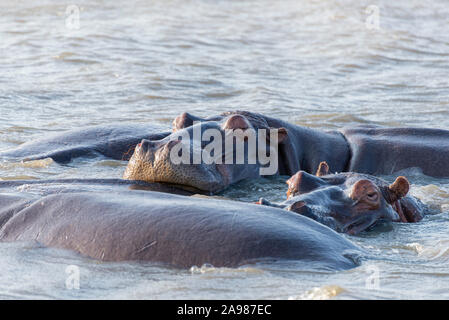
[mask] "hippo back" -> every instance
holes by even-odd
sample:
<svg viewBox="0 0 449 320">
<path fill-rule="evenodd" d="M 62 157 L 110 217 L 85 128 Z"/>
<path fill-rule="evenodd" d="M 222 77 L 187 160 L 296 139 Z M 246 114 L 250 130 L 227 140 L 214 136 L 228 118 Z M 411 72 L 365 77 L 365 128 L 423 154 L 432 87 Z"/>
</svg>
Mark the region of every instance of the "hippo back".
<svg viewBox="0 0 449 320">
<path fill-rule="evenodd" d="M 13 149 L 0 152 L 0 158 L 16 160 L 37 160 L 47 158 L 52 158 L 55 162 L 66 163 L 78 157 L 88 157 L 103 156 L 118 160 L 129 160 L 135 147 L 142 139 L 157 140 L 164 138 L 170 132 L 164 132 L 164 128 L 158 125 L 114 124 L 109 125 L 100 125 L 70 130 L 60 133 L 56 133 L 39 138 L 25 143 Z"/>
<path fill-rule="evenodd" d="M 391 174 L 406 169 L 417 168 L 425 174 L 429 176 L 438 177 L 449 177 L 449 131 L 437 129 L 415 128 L 393 128 L 371 127 L 358 127 L 341 130 L 350 145 L 352 155 L 348 171 L 351 171 L 376 175 L 387 174 Z"/>
<path fill-rule="evenodd" d="M 344 269 L 356 266 L 353 255 L 359 255 L 362 251 L 342 236 L 310 219 L 279 209 L 225 200 L 195 198 L 148 191 L 116 191 L 114 192 L 89 192 L 54 194 L 40 198 L 14 214 L 0 229 L 0 240 L 5 241 L 36 241 L 47 246 L 70 249 L 89 257 L 106 261 L 140 260 L 161 262 L 180 267 L 187 267 L 209 263 L 215 266 L 236 266 L 264 259 L 276 259 L 299 260 L 334 269 Z M 0 203 L 6 201 L 0 195 Z M 11 199 L 7 199 L 10 207 Z"/>
</svg>

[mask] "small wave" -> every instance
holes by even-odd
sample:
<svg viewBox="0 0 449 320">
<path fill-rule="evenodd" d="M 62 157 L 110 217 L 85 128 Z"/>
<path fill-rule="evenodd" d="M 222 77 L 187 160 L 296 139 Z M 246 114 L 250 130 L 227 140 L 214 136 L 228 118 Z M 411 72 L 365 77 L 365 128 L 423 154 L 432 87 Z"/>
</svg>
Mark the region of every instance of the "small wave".
<svg viewBox="0 0 449 320">
<path fill-rule="evenodd" d="M 29 131 L 33 131 L 37 130 L 37 128 L 28 126 L 14 125 L 4 129 L 3 128 L 1 132 L 10 133 L 18 132 L 21 133 Z"/>
<path fill-rule="evenodd" d="M 342 287 L 335 285 L 330 285 L 326 286 L 314 288 L 300 295 L 296 296 L 290 296 L 289 295 L 288 300 L 328 300 L 333 298 L 345 291 Z"/>
<path fill-rule="evenodd" d="M 97 64 L 101 62 L 95 60 L 85 59 L 77 58 L 79 59 L 62 59 L 62 61 L 77 64 L 86 64 L 90 65 L 93 64 Z"/>
<path fill-rule="evenodd" d="M 192 266 L 189 270 L 189 271 L 192 275 L 195 274 L 202 274 L 213 273 L 217 274 L 228 273 L 251 273 L 260 274 L 264 272 L 262 270 L 250 267 L 233 268 L 219 267 L 214 267 L 213 265 L 209 264 L 205 264 L 200 267 L 196 266 Z"/>
<path fill-rule="evenodd" d="M 447 263 L 449 260 L 449 240 L 440 240 L 435 243 L 431 246 L 422 247 L 421 251 L 419 253 L 420 256 L 428 259 L 432 261 L 435 261 L 443 263 Z"/>
<path fill-rule="evenodd" d="M 40 178 L 38 178 L 33 176 L 23 175 L 17 175 L 19 176 L 14 176 L 0 177 L 0 181 L 17 180 L 36 180 Z"/>
<path fill-rule="evenodd" d="M 433 184 L 428 184 L 428 185 L 416 187 L 413 187 L 411 191 L 412 194 L 420 199 L 425 203 L 432 209 L 437 210 L 439 212 L 443 211 L 448 211 L 449 207 L 449 187 L 446 185 L 440 186 Z"/>
<path fill-rule="evenodd" d="M 424 246 L 418 243 L 408 243 L 407 245 L 406 243 L 406 248 L 416 252 L 419 256 L 424 250 Z"/>
<path fill-rule="evenodd" d="M 47 168 L 52 164 L 55 162 L 50 158 L 44 158 L 46 159 L 17 162 L 4 162 L 0 163 L 0 169 L 5 169 L 7 170 L 17 168 L 30 168 L 34 169 L 41 168 Z"/>
<path fill-rule="evenodd" d="M 122 167 L 127 165 L 120 161 L 114 160 L 104 160 L 97 163 L 98 166 L 107 167 L 114 167 L 112 168 L 118 167 Z"/>
<path fill-rule="evenodd" d="M 409 177 L 412 176 L 423 176 L 424 174 L 422 169 L 418 167 L 409 167 L 411 168 L 402 169 L 394 172 L 395 175 L 401 175 Z"/>
<path fill-rule="evenodd" d="M 65 59 L 66 57 L 70 57 L 74 55 L 74 53 L 70 52 L 63 52 L 58 55 L 52 57 L 54 58 L 57 59 Z"/>
<path fill-rule="evenodd" d="M 144 95 L 144 98 L 150 100 L 167 100 L 171 98 L 157 95 Z"/>
<path fill-rule="evenodd" d="M 227 98 L 238 96 L 244 93 L 244 91 L 242 90 L 236 90 L 232 91 L 232 90 L 230 91 L 212 92 L 207 93 L 204 95 L 208 98 L 222 99 Z"/>
</svg>

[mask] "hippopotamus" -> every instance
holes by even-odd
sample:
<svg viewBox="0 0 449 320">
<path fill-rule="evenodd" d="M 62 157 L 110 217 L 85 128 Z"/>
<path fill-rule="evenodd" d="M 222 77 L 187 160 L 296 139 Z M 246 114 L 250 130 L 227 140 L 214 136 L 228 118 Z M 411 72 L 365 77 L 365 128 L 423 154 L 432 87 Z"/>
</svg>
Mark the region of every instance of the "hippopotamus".
<svg viewBox="0 0 449 320">
<path fill-rule="evenodd" d="M 407 222 L 416 222 L 421 220 L 426 212 L 427 208 L 420 200 L 408 194 L 409 188 L 409 182 L 405 177 L 400 176 L 390 185 L 385 180 L 369 175 L 350 172 L 335 174 L 329 174 L 329 165 L 322 161 L 315 176 L 304 171 L 300 171 L 287 180 L 288 187 L 287 200 L 279 204 L 272 203 L 262 198 L 257 203 L 259 204 L 281 208 L 309 217 L 337 231 L 354 235 L 370 228 L 380 221 Z"/>
<path fill-rule="evenodd" d="M 167 264 L 181 268 L 211 264 L 217 267 L 236 267 L 252 263 L 268 261 L 297 261 L 311 267 L 326 268 L 338 270 L 356 267 L 367 253 L 344 237 L 327 227 L 300 215 L 275 208 L 240 202 L 207 198 L 197 198 L 154 191 L 135 190 L 129 187 L 138 182 L 128 181 L 110 183 L 102 180 L 83 182 L 79 180 L 72 183 L 65 181 L 42 181 L 20 187 L 18 182 L 0 183 L 0 241 L 7 242 L 17 241 L 36 242 L 45 246 L 72 250 L 84 256 L 103 261 L 148 261 Z"/>
<path fill-rule="evenodd" d="M 282 128 L 273 129 L 267 126 L 262 126 L 254 121 L 250 122 L 248 118 L 239 114 L 233 114 L 216 121 L 212 120 L 198 123 L 176 131 L 160 140 L 143 140 L 136 147 L 123 176 L 124 179 L 162 182 L 176 184 L 197 189 L 206 192 L 215 193 L 221 191 L 230 185 L 239 181 L 278 173 L 278 161 L 276 157 L 278 147 L 286 137 L 286 130 Z M 264 136 L 259 136 L 261 129 L 266 129 Z M 178 162 L 173 160 L 182 154 Z M 241 150 L 239 157 L 237 150 Z M 214 149 L 210 145 L 214 143 Z"/>
<path fill-rule="evenodd" d="M 173 121 L 173 134 L 157 141 L 143 140 L 136 148 L 123 177 L 137 180 L 167 182 L 189 186 L 212 193 L 221 191 L 228 186 L 243 179 L 260 177 L 259 163 L 251 164 L 247 162 L 243 164 L 199 163 L 193 165 L 185 164 L 181 165 L 170 163 L 169 150 L 179 142 L 179 136 L 188 131 L 187 137 L 192 137 L 192 131 L 199 127 L 201 133 L 210 128 L 216 128 L 220 130 L 229 129 L 277 130 L 278 139 L 271 150 L 277 154 L 276 171 L 270 174 L 291 175 L 301 170 L 311 174 L 324 159 L 334 172 L 356 172 L 374 175 L 389 174 L 409 168 L 420 168 L 425 175 L 441 177 L 449 176 L 449 131 L 434 129 L 396 128 L 384 128 L 368 126 L 363 128 L 345 128 L 339 131 L 323 131 L 306 128 L 260 114 L 243 111 L 232 111 L 208 118 L 200 118 L 184 112 Z M 215 158 L 220 159 L 226 156 L 223 152 Z M 205 148 L 204 140 L 198 148 Z"/>
<path fill-rule="evenodd" d="M 351 171 L 376 175 L 389 175 L 405 169 L 417 169 L 425 175 L 438 178 L 442 178 L 449 177 L 449 130 L 425 128 L 386 128 L 374 126 L 366 126 L 364 127 L 344 128 L 341 130 L 348 142 L 351 148 L 351 156 L 349 165 L 346 171 Z"/>
<path fill-rule="evenodd" d="M 292 175 L 300 170 L 312 173 L 322 161 L 326 161 L 334 172 L 355 172 L 376 175 L 390 175 L 402 170 L 413 168 L 421 170 L 423 174 L 434 177 L 449 177 L 449 130 L 425 128 L 392 128 L 370 125 L 346 127 L 336 131 L 325 131 L 307 128 L 289 123 L 285 121 L 260 114 L 244 111 L 232 111 L 208 118 L 196 117 L 188 113 L 183 113 L 173 121 L 173 130 L 177 131 L 190 126 L 194 122 L 216 121 L 236 114 L 246 117 L 250 123 L 257 127 L 283 128 L 286 132 L 286 138 L 279 144 L 279 174 L 284 175 Z"/>
<path fill-rule="evenodd" d="M 344 171 L 347 167 L 351 151 L 345 138 L 340 132 L 332 131 L 326 132 L 307 128 L 288 123 L 288 122 L 253 112 L 241 111 L 232 111 L 208 118 L 202 118 L 194 116 L 188 113 L 183 113 L 173 121 L 173 131 L 176 132 L 191 126 L 193 122 L 200 123 L 211 121 L 220 121 L 236 115 L 243 117 L 257 130 L 270 128 L 280 130 L 284 136 L 279 142 L 278 151 L 278 173 L 281 175 L 292 175 L 301 169 L 306 171 L 311 172 L 317 168 L 320 162 L 325 160 L 333 169 L 339 172 Z"/>
<path fill-rule="evenodd" d="M 34 140 L 25 143 L 11 150 L 0 152 L 0 159 L 26 161 L 50 158 L 59 163 L 67 163 L 78 157 L 93 157 L 102 156 L 118 160 L 129 160 L 136 145 L 143 139 L 147 139 L 158 140 L 170 134 L 163 126 L 153 124 L 151 125 L 129 124 L 112 124 L 108 125 L 101 125 L 75 129 L 60 133 L 53 134 Z"/>
</svg>

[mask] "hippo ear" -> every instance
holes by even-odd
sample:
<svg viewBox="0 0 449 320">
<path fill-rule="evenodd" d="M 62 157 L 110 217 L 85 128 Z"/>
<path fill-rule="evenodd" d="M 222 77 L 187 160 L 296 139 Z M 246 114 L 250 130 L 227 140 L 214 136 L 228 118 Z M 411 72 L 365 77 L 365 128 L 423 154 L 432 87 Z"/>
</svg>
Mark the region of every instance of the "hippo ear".
<svg viewBox="0 0 449 320">
<path fill-rule="evenodd" d="M 287 209 L 288 211 L 292 211 L 301 214 L 306 208 L 306 203 L 303 201 L 297 201 L 290 205 Z"/>
<path fill-rule="evenodd" d="M 226 121 L 223 125 L 222 128 L 224 130 L 234 130 L 239 129 L 244 130 L 249 129 L 250 125 L 248 121 L 244 116 L 240 115 L 231 115 Z"/>
<path fill-rule="evenodd" d="M 406 196 L 409 190 L 410 186 L 409 182 L 406 177 L 400 176 L 395 180 L 395 182 L 388 187 L 388 189 L 390 196 L 391 201 L 395 201 Z"/>
<path fill-rule="evenodd" d="M 202 119 L 197 117 L 196 117 L 186 112 L 185 112 L 175 118 L 172 123 L 172 128 L 173 132 L 192 126 L 194 121 L 199 121 Z"/>
<path fill-rule="evenodd" d="M 287 195 L 287 199 L 298 194 L 307 193 L 312 191 L 323 186 L 328 185 L 324 180 L 314 175 L 309 174 L 304 171 L 298 171 L 296 174 L 289 178 L 286 182 L 288 186 Z"/>
<path fill-rule="evenodd" d="M 323 176 L 328 175 L 330 170 L 328 165 L 327 162 L 324 161 L 320 163 L 318 169 L 316 173 L 316 176 L 320 177 Z"/>
<path fill-rule="evenodd" d="M 269 132 L 272 130 L 276 130 L 277 132 L 277 143 L 280 144 L 284 142 L 287 139 L 288 135 L 288 131 L 287 129 L 283 127 L 279 128 L 271 128 L 270 126 L 269 131 Z M 267 140 L 270 140 L 271 136 L 271 133 L 267 134 Z"/>
<path fill-rule="evenodd" d="M 287 186 L 288 184 L 288 189 L 286 193 L 287 195 L 287 199 L 295 195 L 298 191 L 299 182 L 301 178 L 301 177 L 298 172 L 296 174 L 290 177 L 286 182 Z"/>
<path fill-rule="evenodd" d="M 287 180 L 286 179 L 286 184 L 290 186 L 291 185 L 295 183 L 295 181 L 297 178 L 298 173 L 296 173 L 296 174 L 292 176 Z"/>
</svg>

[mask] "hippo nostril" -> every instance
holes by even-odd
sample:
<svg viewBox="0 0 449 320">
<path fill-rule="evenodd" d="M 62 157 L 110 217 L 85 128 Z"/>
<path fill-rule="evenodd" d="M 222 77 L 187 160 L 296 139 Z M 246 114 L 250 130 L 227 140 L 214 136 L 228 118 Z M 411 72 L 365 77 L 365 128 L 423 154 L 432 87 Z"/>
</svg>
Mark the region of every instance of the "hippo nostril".
<svg viewBox="0 0 449 320">
<path fill-rule="evenodd" d="M 147 140 L 142 140 L 136 147 L 136 151 L 146 152 L 152 148 L 153 147 L 153 143 L 151 141 Z"/>
<path fill-rule="evenodd" d="M 367 196 L 370 201 L 376 201 L 378 198 L 378 193 L 376 192 L 370 192 L 372 193 L 368 193 Z"/>
</svg>

